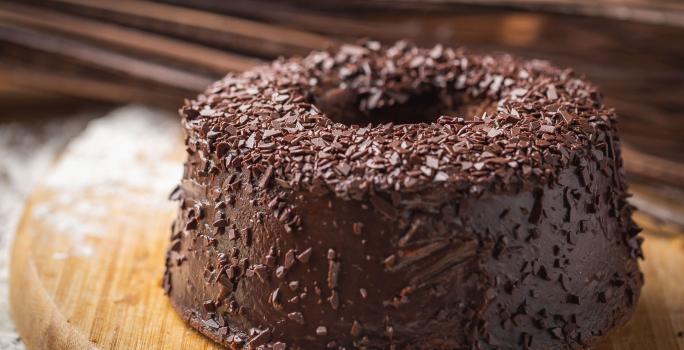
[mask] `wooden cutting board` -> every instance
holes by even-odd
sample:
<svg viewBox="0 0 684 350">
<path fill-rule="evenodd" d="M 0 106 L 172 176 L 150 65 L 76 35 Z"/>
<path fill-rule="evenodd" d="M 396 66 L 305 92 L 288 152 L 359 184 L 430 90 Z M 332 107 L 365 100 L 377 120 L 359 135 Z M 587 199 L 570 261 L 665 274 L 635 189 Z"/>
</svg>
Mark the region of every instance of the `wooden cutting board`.
<svg viewBox="0 0 684 350">
<path fill-rule="evenodd" d="M 169 191 L 180 178 L 183 153 L 182 141 L 176 119 L 139 107 L 126 107 L 92 123 L 85 132 L 71 143 L 31 197 L 18 230 L 12 256 L 10 296 L 14 321 L 28 349 L 216 349 L 220 348 L 187 327 L 172 309 L 160 286 L 165 252 L 176 204 L 166 200 Z M 630 322 L 594 348 L 599 349 L 684 349 L 684 235 L 639 215 L 637 220 L 646 228 L 644 249 L 647 258 L 641 265 L 646 277 L 646 285 L 635 315 Z M 666 210 L 682 210 L 677 204 Z"/>
</svg>

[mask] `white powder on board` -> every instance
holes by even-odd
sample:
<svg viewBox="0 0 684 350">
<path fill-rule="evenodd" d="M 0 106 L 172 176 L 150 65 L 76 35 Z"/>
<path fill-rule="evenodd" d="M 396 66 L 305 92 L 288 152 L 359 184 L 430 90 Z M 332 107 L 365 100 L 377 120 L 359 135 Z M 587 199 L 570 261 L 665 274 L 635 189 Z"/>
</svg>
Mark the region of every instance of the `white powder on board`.
<svg viewBox="0 0 684 350">
<path fill-rule="evenodd" d="M 143 191 L 166 192 L 179 178 L 179 164 L 167 161 L 177 145 L 179 134 L 178 121 L 163 112 L 139 106 L 128 106 L 116 110 L 107 116 L 90 122 L 86 130 L 68 145 L 66 151 L 70 155 L 59 162 L 45 184 L 49 187 L 61 190 L 75 191 L 88 189 L 109 192 L 116 191 L 120 185 Z"/>
<path fill-rule="evenodd" d="M 116 110 L 104 117 L 91 121 L 84 132 L 69 143 L 62 158 L 58 162 L 51 173 L 46 176 L 43 186 L 56 194 L 35 207 L 32 213 L 33 217 L 50 226 L 54 231 L 64 235 L 69 241 L 69 250 L 55 253 L 52 257 L 60 261 L 71 256 L 88 257 L 94 252 L 88 240 L 102 236 L 111 225 L 134 225 L 126 211 L 133 215 L 138 208 L 169 206 L 167 195 L 180 178 L 182 169 L 178 160 L 172 157 L 180 141 L 180 130 L 177 119 L 163 112 L 140 106 L 127 106 Z M 119 203 L 119 207 L 113 209 L 112 202 Z M 121 215 L 109 215 L 116 211 Z M 122 207 L 121 203 L 131 204 Z"/>
<path fill-rule="evenodd" d="M 0 228 L 0 349 L 9 350 L 21 350 L 26 349 L 19 339 L 9 314 L 8 285 L 9 270 L 8 266 L 11 244 L 28 196 L 36 183 L 47 173 L 58 153 L 70 139 L 82 131 L 87 121 L 96 115 L 91 112 L 84 112 L 73 115 L 66 115 L 56 111 L 51 117 L 43 116 L 38 119 L 30 115 L 17 121 L 3 119 L 0 123 L 0 220 L 2 224 Z"/>
</svg>

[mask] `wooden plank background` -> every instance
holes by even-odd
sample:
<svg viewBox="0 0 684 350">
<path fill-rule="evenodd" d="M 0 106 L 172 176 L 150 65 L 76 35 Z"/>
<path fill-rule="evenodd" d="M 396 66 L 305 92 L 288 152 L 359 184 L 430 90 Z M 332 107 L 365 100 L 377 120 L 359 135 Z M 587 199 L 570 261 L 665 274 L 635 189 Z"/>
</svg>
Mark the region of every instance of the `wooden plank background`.
<svg viewBox="0 0 684 350">
<path fill-rule="evenodd" d="M 656 0 L 571 1 L 567 0 L 478 1 L 452 0 L 414 1 L 353 0 L 293 1 L 235 0 L 228 2 L 205 0 L 129 1 L 95 0 L 10 1 L 0 0 L 0 79 L 7 87 L 114 102 L 144 102 L 175 109 L 182 101 L 228 71 L 238 71 L 280 56 L 296 55 L 364 37 L 390 42 L 405 38 L 426 46 L 435 44 L 464 45 L 480 51 L 505 50 L 524 57 L 548 59 L 561 66 L 572 67 L 599 85 L 609 105 L 615 107 L 622 118 L 620 128 L 629 149 L 627 156 L 628 171 L 635 177 L 684 189 L 684 122 L 684 15 L 684 3 L 680 1 Z M 649 167 L 655 156 L 664 166 Z"/>
</svg>

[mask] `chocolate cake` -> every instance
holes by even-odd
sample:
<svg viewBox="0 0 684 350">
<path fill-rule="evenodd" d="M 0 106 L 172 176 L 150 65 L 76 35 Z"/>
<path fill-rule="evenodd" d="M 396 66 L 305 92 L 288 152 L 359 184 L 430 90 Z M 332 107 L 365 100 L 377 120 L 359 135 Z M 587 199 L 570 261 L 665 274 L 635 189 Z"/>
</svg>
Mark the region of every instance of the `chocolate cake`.
<svg viewBox="0 0 684 350">
<path fill-rule="evenodd" d="M 163 285 L 174 307 L 190 325 L 217 342 L 236 349 L 576 349 L 586 346 L 628 319 L 636 306 L 643 280 L 636 261 L 641 256 L 639 230 L 632 221 L 613 110 L 604 106 L 597 89 L 578 75 L 537 60 L 525 61 L 506 54 L 483 55 L 439 46 L 424 50 L 400 41 L 388 47 L 371 41 L 310 54 L 305 58 L 282 59 L 240 74 L 230 74 L 181 108 L 187 154 L 183 179 L 172 195 L 181 205 L 173 226 Z"/>
</svg>

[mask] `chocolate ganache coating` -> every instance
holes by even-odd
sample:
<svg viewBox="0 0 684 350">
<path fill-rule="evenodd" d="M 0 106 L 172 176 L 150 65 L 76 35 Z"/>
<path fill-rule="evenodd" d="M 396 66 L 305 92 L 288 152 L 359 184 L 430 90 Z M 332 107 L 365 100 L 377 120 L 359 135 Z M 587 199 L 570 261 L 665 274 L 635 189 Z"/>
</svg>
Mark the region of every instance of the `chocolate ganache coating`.
<svg viewBox="0 0 684 350">
<path fill-rule="evenodd" d="M 181 202 L 167 255 L 164 288 L 176 310 L 197 330 L 227 347 L 241 349 L 580 349 L 628 319 L 636 306 L 643 280 L 636 261 L 641 256 L 639 230 L 631 219 L 613 110 L 604 106 L 595 87 L 573 73 L 537 60 L 525 61 L 505 54 L 483 55 L 438 46 L 425 50 L 400 41 L 388 47 L 370 41 L 310 54 L 305 58 L 282 59 L 240 74 L 230 74 L 181 107 L 187 153 L 182 182 L 171 196 Z"/>
</svg>

